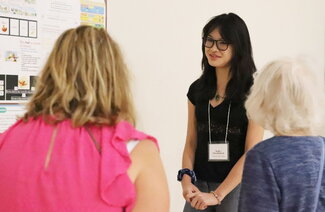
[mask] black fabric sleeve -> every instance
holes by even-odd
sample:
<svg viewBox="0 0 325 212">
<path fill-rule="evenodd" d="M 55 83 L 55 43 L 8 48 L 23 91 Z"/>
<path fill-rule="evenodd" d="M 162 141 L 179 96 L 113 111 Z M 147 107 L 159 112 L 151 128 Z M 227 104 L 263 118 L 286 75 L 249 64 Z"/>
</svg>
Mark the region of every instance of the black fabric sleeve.
<svg viewBox="0 0 325 212">
<path fill-rule="evenodd" d="M 197 88 L 198 80 L 194 81 L 190 86 L 187 94 L 187 96 L 190 102 L 194 105 L 196 105 L 196 98 Z"/>
</svg>

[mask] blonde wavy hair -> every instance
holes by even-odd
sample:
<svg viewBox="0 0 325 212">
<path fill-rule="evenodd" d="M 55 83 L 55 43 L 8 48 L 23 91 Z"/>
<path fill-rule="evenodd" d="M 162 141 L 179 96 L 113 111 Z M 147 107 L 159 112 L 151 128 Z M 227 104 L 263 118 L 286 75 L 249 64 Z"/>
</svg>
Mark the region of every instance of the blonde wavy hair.
<svg viewBox="0 0 325 212">
<path fill-rule="evenodd" d="M 129 85 L 129 76 L 127 68 L 123 60 L 119 47 L 104 29 L 100 29 L 89 26 L 79 26 L 79 27 L 67 30 L 58 38 L 50 55 L 36 83 L 36 90 L 27 106 L 27 111 L 23 118 L 24 121 L 41 116 L 45 117 L 47 121 L 52 120 L 56 123 L 70 118 L 74 127 L 82 126 L 88 123 L 113 125 L 122 119 L 135 124 L 135 119 L 134 110 Z"/>
<path fill-rule="evenodd" d="M 301 61 L 296 59 L 285 58 L 271 62 L 256 76 L 249 96 L 245 104 L 248 117 L 272 132 L 276 135 L 292 135 L 298 133 L 305 135 L 324 135 L 325 128 L 324 127 L 325 119 L 324 115 L 325 101 L 324 92 L 319 85 L 314 73 Z"/>
</svg>

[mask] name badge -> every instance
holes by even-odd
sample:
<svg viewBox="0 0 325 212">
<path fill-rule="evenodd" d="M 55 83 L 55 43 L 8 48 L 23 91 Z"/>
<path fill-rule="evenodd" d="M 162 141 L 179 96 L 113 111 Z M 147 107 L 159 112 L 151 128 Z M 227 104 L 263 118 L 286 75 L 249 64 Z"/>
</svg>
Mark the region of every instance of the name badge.
<svg viewBox="0 0 325 212">
<path fill-rule="evenodd" d="M 229 143 L 216 143 L 212 144 L 208 144 L 209 157 L 208 161 L 214 162 L 225 161 L 229 161 Z"/>
</svg>

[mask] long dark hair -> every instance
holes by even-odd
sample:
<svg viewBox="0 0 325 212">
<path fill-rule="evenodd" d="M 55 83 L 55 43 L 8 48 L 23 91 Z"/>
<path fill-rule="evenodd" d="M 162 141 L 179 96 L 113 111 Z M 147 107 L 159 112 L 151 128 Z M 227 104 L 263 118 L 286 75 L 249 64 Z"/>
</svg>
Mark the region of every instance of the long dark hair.
<svg viewBox="0 0 325 212">
<path fill-rule="evenodd" d="M 215 67 L 210 66 L 207 58 L 205 54 L 205 50 L 204 41 L 213 30 L 218 29 L 220 34 L 224 40 L 233 46 L 233 56 L 230 62 L 230 72 L 231 78 L 228 83 L 226 89 L 226 93 L 227 99 L 236 102 L 240 102 L 244 100 L 253 82 L 253 74 L 256 70 L 256 69 L 252 55 L 252 48 L 249 33 L 245 22 L 237 15 L 233 13 L 223 14 L 214 17 L 204 26 L 202 34 L 202 51 L 203 55 L 202 60 L 202 68 L 203 72 L 198 81 L 199 87 L 198 98 L 202 100 L 212 99 L 215 94 L 217 81 L 215 71 Z"/>
</svg>

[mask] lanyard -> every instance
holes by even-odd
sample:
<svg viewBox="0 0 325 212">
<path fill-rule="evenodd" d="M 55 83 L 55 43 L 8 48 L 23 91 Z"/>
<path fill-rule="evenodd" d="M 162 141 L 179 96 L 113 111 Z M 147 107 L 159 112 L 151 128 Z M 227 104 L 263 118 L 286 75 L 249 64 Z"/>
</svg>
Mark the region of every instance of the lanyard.
<svg viewBox="0 0 325 212">
<path fill-rule="evenodd" d="M 227 121 L 226 128 L 225 139 L 225 143 L 228 143 L 227 139 L 228 133 L 229 122 L 230 112 L 231 107 L 231 103 L 230 101 L 228 108 Z M 208 101 L 208 116 L 209 132 L 209 141 L 210 145 L 212 143 L 211 140 L 211 125 L 210 121 L 211 123 L 210 118 L 210 101 Z"/>
</svg>

